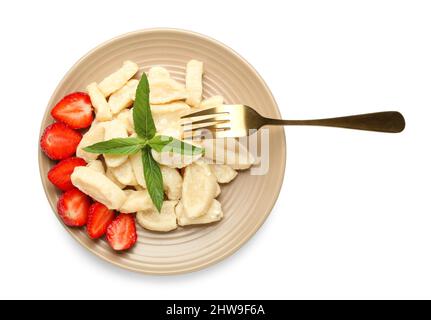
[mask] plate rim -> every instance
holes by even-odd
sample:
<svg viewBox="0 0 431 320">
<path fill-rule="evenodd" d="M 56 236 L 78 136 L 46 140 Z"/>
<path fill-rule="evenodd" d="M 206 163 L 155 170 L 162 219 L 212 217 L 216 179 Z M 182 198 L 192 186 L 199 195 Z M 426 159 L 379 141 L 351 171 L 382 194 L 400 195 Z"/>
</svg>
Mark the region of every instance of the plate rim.
<svg viewBox="0 0 431 320">
<path fill-rule="evenodd" d="M 83 247 L 104 261 L 123 269 L 142 274 L 161 276 L 177 275 L 195 272 L 211 267 L 233 255 L 251 239 L 265 223 L 268 217 L 272 212 L 279 197 L 284 180 L 286 165 L 286 152 L 287 154 L 285 130 L 282 130 L 282 147 L 282 172 L 279 176 L 278 184 L 279 186 L 274 195 L 272 202 L 267 211 L 259 220 L 251 232 L 226 251 L 215 258 L 197 266 L 184 268 L 180 270 L 165 272 L 148 271 L 137 268 L 114 261 L 105 256 L 86 244 L 78 237 L 73 233 L 73 229 L 66 226 L 61 220 L 57 212 L 56 204 L 54 204 L 49 197 L 47 180 L 43 174 L 42 165 L 44 154 L 41 149 L 39 141 L 45 129 L 44 125 L 44 121 L 50 113 L 50 107 L 55 103 L 54 98 L 65 82 L 70 73 L 74 71 L 80 63 L 92 54 L 112 42 L 120 40 L 137 34 L 161 32 L 171 32 L 181 34 L 191 35 L 214 43 L 224 48 L 241 60 L 252 71 L 268 93 L 272 101 L 276 108 L 278 118 L 281 118 L 280 110 L 272 92 L 260 74 L 249 62 L 233 49 L 229 46 L 212 37 L 194 31 L 178 28 L 159 27 L 157 28 L 146 28 L 124 33 L 106 40 L 90 50 L 74 63 L 68 70 L 57 85 L 50 98 L 44 112 L 40 126 L 38 144 L 38 160 L 39 172 L 45 195 L 56 218 L 72 237 L 76 241 Z"/>
</svg>

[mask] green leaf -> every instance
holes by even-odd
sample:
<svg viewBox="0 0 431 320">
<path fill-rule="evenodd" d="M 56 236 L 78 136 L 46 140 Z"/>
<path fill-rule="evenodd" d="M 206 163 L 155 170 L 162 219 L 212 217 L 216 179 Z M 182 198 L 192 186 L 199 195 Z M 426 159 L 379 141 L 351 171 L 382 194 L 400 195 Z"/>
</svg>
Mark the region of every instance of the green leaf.
<svg viewBox="0 0 431 320">
<path fill-rule="evenodd" d="M 151 153 L 151 149 L 149 146 L 145 146 L 142 150 L 142 159 L 144 171 L 144 175 L 146 183 L 147 189 L 151 198 L 153 203 L 159 212 L 160 212 L 163 204 L 164 198 L 163 179 L 161 171 L 158 163 L 153 158 Z"/>
<path fill-rule="evenodd" d="M 155 149 L 157 151 L 161 150 L 164 147 L 169 144 L 173 141 L 173 137 L 161 135 L 156 135 L 151 140 L 147 141 L 151 148 Z"/>
<path fill-rule="evenodd" d="M 149 96 L 150 92 L 148 80 L 146 74 L 144 72 L 139 83 L 137 87 L 136 94 L 136 98 L 134 103 L 133 114 L 133 118 L 135 131 L 138 135 L 140 137 L 148 140 L 154 137 L 156 133 L 156 129 L 152 115 L 149 100 Z"/>
<path fill-rule="evenodd" d="M 185 155 L 196 155 L 204 153 L 204 149 L 174 138 L 166 136 L 156 136 L 148 142 L 151 147 L 158 152 L 173 152 Z"/>
<path fill-rule="evenodd" d="M 83 148 L 84 151 L 92 153 L 103 154 L 130 155 L 139 151 L 146 145 L 146 141 L 140 138 L 116 138 L 106 141 L 97 143 L 87 147 Z"/>
</svg>

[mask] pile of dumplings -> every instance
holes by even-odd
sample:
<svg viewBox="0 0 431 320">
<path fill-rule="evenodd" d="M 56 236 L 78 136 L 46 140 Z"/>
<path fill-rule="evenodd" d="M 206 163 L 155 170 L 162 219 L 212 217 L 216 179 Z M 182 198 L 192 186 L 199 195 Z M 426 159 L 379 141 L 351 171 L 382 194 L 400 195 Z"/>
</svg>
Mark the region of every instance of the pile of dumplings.
<svg viewBox="0 0 431 320">
<path fill-rule="evenodd" d="M 192 156 L 176 154 L 162 154 L 152 150 L 154 159 L 159 162 L 163 178 L 165 197 L 161 212 L 157 212 L 146 189 L 140 152 L 131 156 L 123 155 L 101 155 L 85 152 L 83 148 L 95 143 L 112 139 L 136 136 L 133 124 L 132 109 L 138 82 L 139 65 L 131 61 L 125 61 L 121 68 L 98 83 L 90 83 L 87 88 L 96 116 L 90 128 L 84 135 L 77 149 L 77 156 L 87 161 L 87 167 L 76 167 L 71 177 L 72 183 L 80 190 L 109 208 L 124 213 L 136 213 L 136 220 L 143 228 L 154 231 L 166 232 L 174 230 L 179 226 L 209 224 L 223 219 L 223 212 L 221 204 L 217 199 L 221 192 L 220 184 L 229 183 L 237 177 L 237 170 L 245 170 L 254 164 L 255 159 L 245 148 L 234 139 L 226 143 L 210 139 L 191 141 L 205 149 L 205 154 Z M 158 134 L 168 135 L 180 139 L 184 138 L 180 120 L 181 116 L 206 108 L 214 107 L 223 104 L 223 96 L 214 96 L 203 100 L 203 62 L 192 60 L 187 63 L 186 70 L 185 85 L 173 79 L 168 70 L 157 65 L 149 69 L 148 76 L 150 88 L 150 104 Z"/>
</svg>

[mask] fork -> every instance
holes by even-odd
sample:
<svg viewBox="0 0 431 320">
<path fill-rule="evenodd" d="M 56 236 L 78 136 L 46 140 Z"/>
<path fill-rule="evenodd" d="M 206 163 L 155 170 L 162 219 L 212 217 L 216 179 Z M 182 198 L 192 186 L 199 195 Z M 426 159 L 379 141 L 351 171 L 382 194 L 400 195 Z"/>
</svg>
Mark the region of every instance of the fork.
<svg viewBox="0 0 431 320">
<path fill-rule="evenodd" d="M 243 105 L 223 105 L 189 114 L 181 117 L 183 119 L 182 125 L 184 132 L 184 137 L 191 136 L 201 135 L 206 131 L 211 133 L 216 138 L 244 137 L 249 135 L 266 125 L 303 125 L 335 127 L 372 131 L 392 133 L 398 133 L 404 130 L 405 126 L 405 120 L 401 113 L 394 111 L 379 112 L 341 117 L 323 119 L 305 120 L 285 120 L 268 118 L 261 115 L 249 106 Z"/>
</svg>

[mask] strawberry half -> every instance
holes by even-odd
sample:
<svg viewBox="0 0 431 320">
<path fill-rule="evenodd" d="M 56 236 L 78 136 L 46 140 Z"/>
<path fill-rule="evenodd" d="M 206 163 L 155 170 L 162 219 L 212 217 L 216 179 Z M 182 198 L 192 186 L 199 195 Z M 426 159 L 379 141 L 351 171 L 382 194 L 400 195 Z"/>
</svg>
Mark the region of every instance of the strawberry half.
<svg viewBox="0 0 431 320">
<path fill-rule="evenodd" d="M 88 213 L 91 203 L 91 199 L 86 195 L 77 189 L 72 189 L 62 194 L 59 199 L 57 205 L 57 210 L 59 215 L 62 219 L 65 224 L 69 226 L 75 227 L 79 227 L 83 226 L 87 223 Z"/>
<path fill-rule="evenodd" d="M 109 209 L 104 205 L 100 203 L 96 202 L 90 206 L 88 215 L 87 228 L 87 232 L 90 238 L 95 239 L 99 238 L 105 234 L 108 227 L 115 218 L 115 212 Z"/>
<path fill-rule="evenodd" d="M 89 95 L 85 93 L 81 92 L 76 92 L 66 96 L 55 105 L 51 112 L 52 117 L 58 121 L 66 124 L 70 127 L 74 129 L 79 129 L 86 128 L 90 126 L 94 118 L 93 113 L 91 101 Z"/>
<path fill-rule="evenodd" d="M 132 215 L 128 214 L 121 213 L 108 227 L 106 235 L 107 240 L 109 244 L 113 249 L 117 251 L 126 250 L 132 247 L 136 243 L 137 239 L 136 228 L 135 223 L 135 219 Z"/>
<path fill-rule="evenodd" d="M 65 159 L 61 161 L 53 167 L 52 167 L 48 173 L 48 178 L 50 182 L 58 188 L 64 191 L 70 190 L 70 189 L 74 188 L 70 177 L 74 170 L 78 166 L 86 166 L 86 161 L 80 158 L 73 157 L 71 158 Z"/>
<path fill-rule="evenodd" d="M 75 154 L 77 147 L 82 138 L 82 134 L 78 132 L 61 123 L 54 123 L 47 127 L 44 132 L 41 138 L 40 143 L 41 148 L 46 155 L 50 158 L 54 160 L 60 160 L 71 157 Z"/>
</svg>

